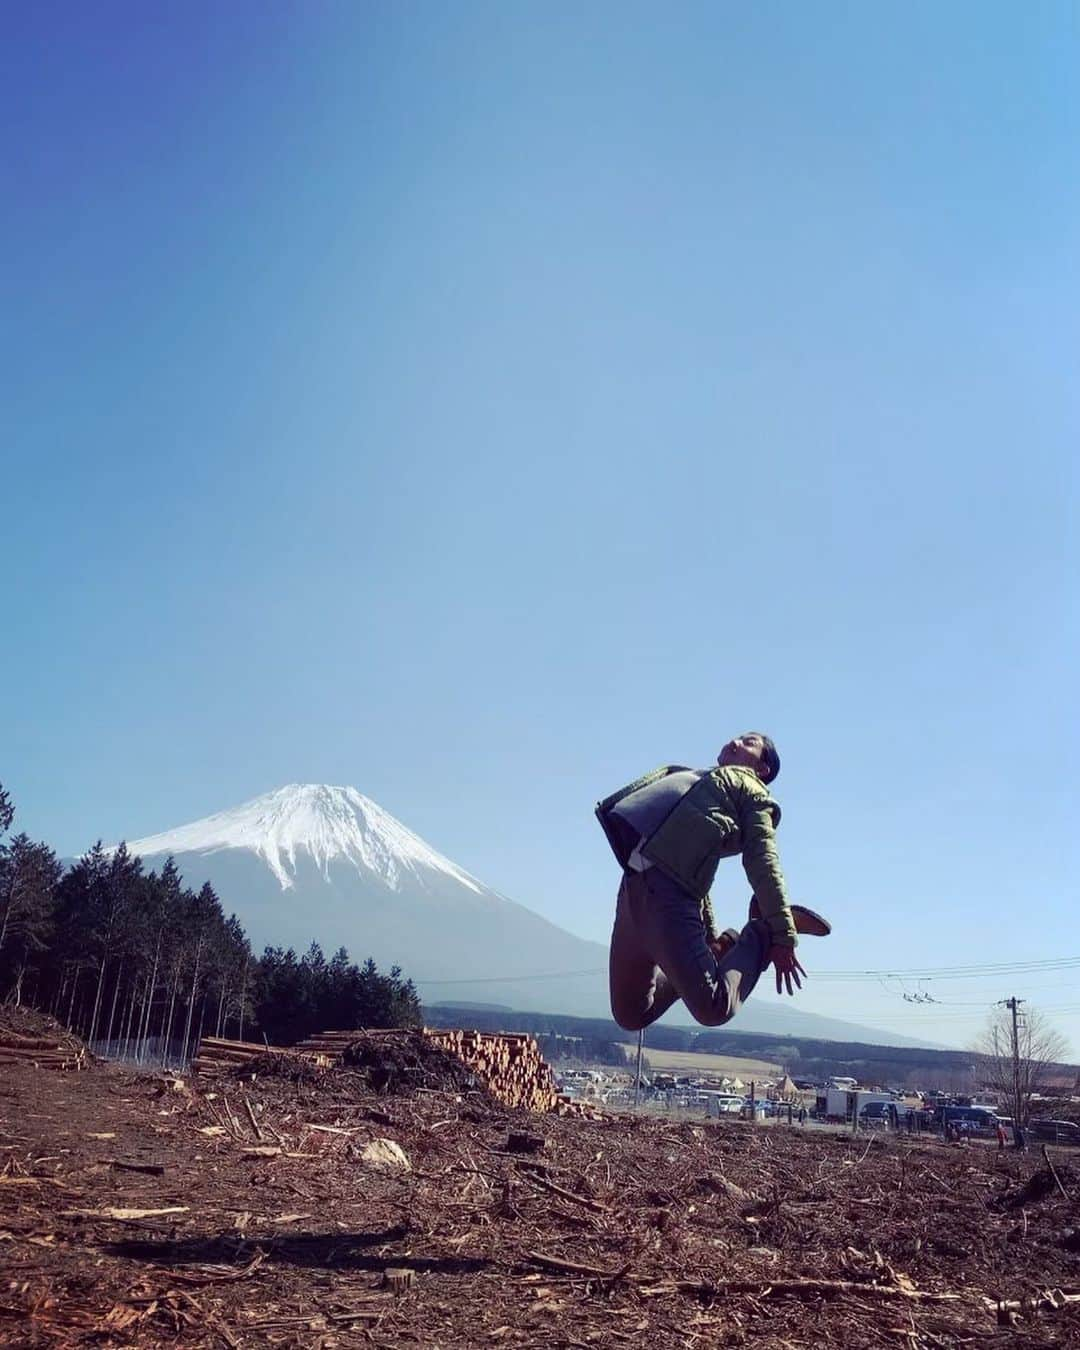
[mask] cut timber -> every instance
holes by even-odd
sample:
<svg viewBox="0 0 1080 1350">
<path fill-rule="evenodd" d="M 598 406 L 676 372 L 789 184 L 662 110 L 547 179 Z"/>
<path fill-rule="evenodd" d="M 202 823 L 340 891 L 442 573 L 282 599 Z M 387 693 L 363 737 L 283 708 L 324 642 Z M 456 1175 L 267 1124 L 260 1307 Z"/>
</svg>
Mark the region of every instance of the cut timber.
<svg viewBox="0 0 1080 1350">
<path fill-rule="evenodd" d="M 299 1046 L 295 1049 L 271 1046 L 258 1043 L 235 1041 L 214 1037 L 203 1037 L 199 1045 L 197 1054 L 192 1063 L 192 1069 L 200 1078 L 208 1078 L 268 1055 L 278 1056 L 287 1061 L 291 1058 L 304 1063 L 326 1068 L 331 1062 L 326 1056 L 315 1053 L 305 1053 Z"/>
<path fill-rule="evenodd" d="M 171 1207 L 142 1209 L 138 1208 L 108 1207 L 97 1209 L 76 1209 L 59 1211 L 62 1217 L 92 1218 L 101 1218 L 125 1221 L 129 1221 L 188 1212 L 188 1206 L 173 1206 Z"/>
<path fill-rule="evenodd" d="M 64 1071 L 78 1071 L 86 1068 L 89 1062 L 86 1050 L 74 1037 L 61 1033 L 54 1037 L 36 1036 L 25 1036 L 5 1030 L 0 1036 L 0 1065 L 25 1064 Z"/>
<path fill-rule="evenodd" d="M 505 1105 L 537 1112 L 550 1112 L 557 1108 L 559 1098 L 551 1069 L 544 1060 L 535 1039 L 522 1033 L 496 1034 L 451 1029 L 441 1030 L 427 1029 L 425 1034 L 432 1043 L 461 1060 L 485 1086 L 491 1094 Z"/>
<path fill-rule="evenodd" d="M 503 1105 L 539 1113 L 553 1112 L 593 1119 L 601 1117 L 594 1104 L 569 1099 L 558 1093 L 552 1072 L 541 1054 L 535 1038 L 525 1033 L 486 1033 L 470 1030 L 425 1028 L 421 1034 L 428 1043 L 461 1062 L 484 1088 Z M 314 1035 L 290 1049 L 204 1036 L 192 1068 L 203 1078 L 235 1069 L 260 1056 L 277 1055 L 321 1067 L 340 1066 L 347 1050 L 359 1041 L 391 1044 L 418 1033 L 412 1030 L 385 1029 L 329 1030 Z"/>
</svg>

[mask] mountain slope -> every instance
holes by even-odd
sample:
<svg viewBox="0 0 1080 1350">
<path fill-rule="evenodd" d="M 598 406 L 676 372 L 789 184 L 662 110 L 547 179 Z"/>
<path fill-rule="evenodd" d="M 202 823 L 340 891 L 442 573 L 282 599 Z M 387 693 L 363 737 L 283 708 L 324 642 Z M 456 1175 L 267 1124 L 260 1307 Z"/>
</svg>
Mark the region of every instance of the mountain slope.
<svg viewBox="0 0 1080 1350">
<path fill-rule="evenodd" d="M 607 947 L 577 937 L 488 888 L 354 788 L 293 784 L 181 827 L 129 842 L 128 850 L 158 868 L 171 853 L 188 885 L 214 884 L 226 912 L 236 912 L 257 952 L 265 945 L 292 947 L 300 953 L 317 940 L 328 954 L 344 945 L 356 960 L 370 956 L 384 969 L 397 964 L 414 980 L 424 1000 L 496 1002 L 524 1009 L 588 1016 L 610 1016 L 607 998 Z M 740 1013 L 738 1029 L 801 1036 L 912 1045 L 907 1038 L 805 1013 L 764 993 Z M 668 1015 L 669 1021 L 690 1021 L 679 1006 Z"/>
<path fill-rule="evenodd" d="M 507 975 L 541 983 L 536 977 L 555 972 L 603 972 L 607 950 L 575 936 L 486 887 L 354 788 L 291 784 L 236 807 L 173 830 L 128 842 L 129 851 L 156 867 L 171 853 L 190 885 L 210 879 L 227 910 L 236 911 L 257 950 L 267 943 L 305 950 L 315 939 L 330 951 L 343 944 L 359 959 L 370 955 L 383 967 L 398 963 L 418 982 L 441 980 L 449 993 L 459 982 Z M 574 991 L 566 980 L 558 982 L 560 1000 Z"/>
</svg>

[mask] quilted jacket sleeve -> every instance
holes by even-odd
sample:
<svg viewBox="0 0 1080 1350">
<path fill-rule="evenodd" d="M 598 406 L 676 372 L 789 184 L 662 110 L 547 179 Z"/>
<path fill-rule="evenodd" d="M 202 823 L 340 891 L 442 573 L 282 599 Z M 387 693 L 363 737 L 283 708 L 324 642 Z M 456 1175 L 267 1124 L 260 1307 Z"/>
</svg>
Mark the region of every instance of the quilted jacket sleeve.
<svg viewBox="0 0 1080 1350">
<path fill-rule="evenodd" d="M 762 788 L 760 792 L 748 789 L 741 794 L 739 805 L 740 823 L 743 845 L 742 858 L 744 869 L 763 916 L 769 925 L 774 944 L 797 946 L 797 936 L 790 908 L 775 839 L 775 828 L 779 815 L 779 808 Z"/>
</svg>

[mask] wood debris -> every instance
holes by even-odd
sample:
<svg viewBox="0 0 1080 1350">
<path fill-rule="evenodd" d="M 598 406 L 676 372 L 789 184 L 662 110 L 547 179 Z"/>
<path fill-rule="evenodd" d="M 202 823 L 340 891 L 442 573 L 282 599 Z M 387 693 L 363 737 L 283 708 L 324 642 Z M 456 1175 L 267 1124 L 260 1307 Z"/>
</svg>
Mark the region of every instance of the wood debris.
<svg viewBox="0 0 1080 1350">
<path fill-rule="evenodd" d="M 0 1091 L 0 1127 L 11 1142 L 0 1175 L 0 1239 L 6 1276 L 0 1295 L 0 1343 L 66 1350 L 113 1345 L 345 1350 L 346 1346 L 547 1346 L 703 1350 L 707 1347 L 935 1350 L 1073 1350 L 1080 1342 L 1080 1156 L 1051 1148 L 1052 1172 L 1041 1158 L 889 1138 L 874 1145 L 831 1132 L 615 1114 L 584 1120 L 504 1106 L 463 1062 L 425 1039 L 382 1038 L 393 1071 L 379 1078 L 375 1036 L 356 1065 L 344 1052 L 335 1068 L 264 1057 L 253 1080 L 244 1061 L 178 1101 L 153 1078 L 104 1065 L 79 1075 L 43 1074 L 24 1064 L 8 1071 Z M 379 1169 L 360 1162 L 364 1148 L 381 1139 L 398 1145 L 412 1168 Z M 95 1134 L 120 1137 L 124 1149 L 110 1159 Z"/>
</svg>

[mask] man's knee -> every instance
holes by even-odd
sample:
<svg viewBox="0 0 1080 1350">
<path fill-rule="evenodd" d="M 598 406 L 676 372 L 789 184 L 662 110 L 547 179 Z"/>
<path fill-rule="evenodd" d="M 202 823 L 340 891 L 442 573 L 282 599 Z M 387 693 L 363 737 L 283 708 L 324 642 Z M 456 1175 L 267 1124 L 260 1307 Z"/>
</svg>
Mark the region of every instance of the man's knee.
<svg viewBox="0 0 1080 1350">
<path fill-rule="evenodd" d="M 689 1001 L 684 999 L 689 1012 L 699 1024 L 709 1027 L 716 1027 L 724 1025 L 734 1017 L 734 1010 L 729 1006 L 721 988 L 714 998 Z"/>
<path fill-rule="evenodd" d="M 650 1008 L 637 1001 L 631 1001 L 617 997 L 613 991 L 611 1001 L 611 1006 L 613 1019 L 623 1030 L 636 1032 L 645 1028 L 651 1021 Z"/>
</svg>

